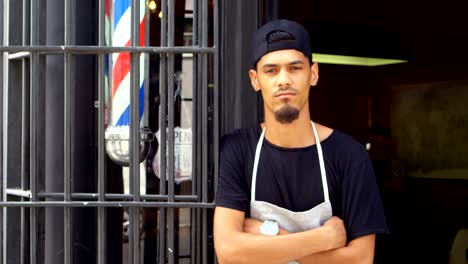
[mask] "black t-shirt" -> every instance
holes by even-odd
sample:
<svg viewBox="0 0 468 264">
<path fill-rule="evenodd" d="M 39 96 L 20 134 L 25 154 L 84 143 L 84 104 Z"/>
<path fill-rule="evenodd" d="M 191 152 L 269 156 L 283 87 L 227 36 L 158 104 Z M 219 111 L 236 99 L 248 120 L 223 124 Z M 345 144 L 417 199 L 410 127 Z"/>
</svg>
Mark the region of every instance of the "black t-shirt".
<svg viewBox="0 0 468 264">
<path fill-rule="evenodd" d="M 386 220 L 379 192 L 371 162 L 366 151 L 362 145 L 349 136 L 339 131 L 335 130 L 329 137 L 321 141 L 327 178 L 330 199 L 332 206 L 333 214 L 343 219 L 347 231 L 348 241 L 369 234 L 387 232 Z M 324 197 L 319 162 L 316 145 L 299 148 L 285 148 L 274 145 L 264 138 L 258 166 L 256 189 L 256 200 L 265 201 L 296 212 L 309 210 L 324 201 Z M 261 133 L 261 127 L 235 130 L 222 138 L 220 148 L 220 160 L 218 192 L 215 205 L 243 211 L 249 216 L 252 174 L 256 146 Z"/>
</svg>

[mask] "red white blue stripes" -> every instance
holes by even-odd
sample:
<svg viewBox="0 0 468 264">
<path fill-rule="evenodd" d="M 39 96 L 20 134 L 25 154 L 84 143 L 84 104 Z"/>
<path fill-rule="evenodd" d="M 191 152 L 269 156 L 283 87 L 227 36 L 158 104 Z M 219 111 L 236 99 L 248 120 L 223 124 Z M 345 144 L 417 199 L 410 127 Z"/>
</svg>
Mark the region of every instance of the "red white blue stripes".
<svg viewBox="0 0 468 264">
<path fill-rule="evenodd" d="M 130 119 L 130 53 L 116 53 L 112 55 L 112 107 L 111 126 L 128 126 Z M 131 0 L 113 0 L 112 24 L 113 28 L 112 41 L 112 46 L 130 46 L 131 42 Z M 144 90 L 145 56 L 143 53 L 140 57 L 140 110 L 140 120 L 142 117 L 144 106 Z M 140 45 L 145 45 L 145 26 L 146 22 L 145 9 L 145 0 L 140 0 Z"/>
</svg>

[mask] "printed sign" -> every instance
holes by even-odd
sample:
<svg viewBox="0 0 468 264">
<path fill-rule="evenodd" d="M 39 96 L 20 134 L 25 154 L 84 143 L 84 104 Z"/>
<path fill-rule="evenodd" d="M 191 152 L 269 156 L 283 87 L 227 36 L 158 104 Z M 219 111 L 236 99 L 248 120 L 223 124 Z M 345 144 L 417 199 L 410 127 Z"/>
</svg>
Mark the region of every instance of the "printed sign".
<svg viewBox="0 0 468 264">
<path fill-rule="evenodd" d="M 192 132 L 191 128 L 185 128 L 175 127 L 174 130 L 174 179 L 176 183 L 180 183 L 192 179 Z M 160 148 L 159 146 L 154 159 L 153 160 L 153 169 L 156 175 L 160 178 Z M 156 131 L 156 137 L 160 143 L 160 131 Z M 168 177 L 168 173 L 167 169 L 169 165 L 167 162 L 166 171 L 166 180 Z M 168 163 L 168 150 L 166 147 L 166 160 Z"/>
</svg>

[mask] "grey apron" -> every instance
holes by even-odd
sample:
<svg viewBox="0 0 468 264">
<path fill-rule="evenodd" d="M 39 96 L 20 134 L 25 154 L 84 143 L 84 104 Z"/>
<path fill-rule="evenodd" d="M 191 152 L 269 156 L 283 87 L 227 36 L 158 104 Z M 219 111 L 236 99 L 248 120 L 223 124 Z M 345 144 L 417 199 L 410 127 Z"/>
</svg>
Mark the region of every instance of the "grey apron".
<svg viewBox="0 0 468 264">
<path fill-rule="evenodd" d="M 315 139 L 319 160 L 324 196 L 324 200 L 325 201 L 309 210 L 301 212 L 294 212 L 267 202 L 259 201 L 255 200 L 257 169 L 265 133 L 265 129 L 264 128 L 257 144 L 254 163 L 252 178 L 250 210 L 250 216 L 253 218 L 261 221 L 272 220 L 276 221 L 279 225 L 279 227 L 290 232 L 300 232 L 316 228 L 320 226 L 325 222 L 332 217 L 332 209 L 329 197 L 327 181 L 321 145 L 316 129 L 315 124 L 311 121 Z"/>
</svg>

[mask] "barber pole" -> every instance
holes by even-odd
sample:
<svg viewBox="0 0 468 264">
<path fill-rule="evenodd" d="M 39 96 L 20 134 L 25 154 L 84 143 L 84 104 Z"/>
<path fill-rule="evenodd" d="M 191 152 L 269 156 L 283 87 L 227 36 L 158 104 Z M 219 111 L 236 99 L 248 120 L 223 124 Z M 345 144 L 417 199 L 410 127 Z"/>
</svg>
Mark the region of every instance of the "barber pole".
<svg viewBox="0 0 468 264">
<path fill-rule="evenodd" d="M 111 101 L 106 108 L 110 108 L 109 120 L 106 121 L 107 126 L 105 135 L 106 139 L 106 150 L 109 156 L 113 161 L 122 166 L 129 166 L 130 156 L 129 136 L 130 130 L 130 109 L 131 75 L 131 58 L 130 53 L 114 53 L 108 56 L 109 61 L 106 73 L 109 80 L 108 82 Z M 106 37 L 106 44 L 115 47 L 145 46 L 146 5 L 144 0 L 140 0 L 139 15 L 139 31 L 140 29 L 139 43 L 131 43 L 132 0 L 106 0 L 106 31 L 111 33 L 109 37 Z M 145 71 L 148 69 L 145 66 L 145 54 L 140 54 L 139 59 L 139 116 L 141 124 L 143 116 L 145 99 L 144 92 Z M 145 157 L 140 157 L 141 162 Z M 144 153 L 145 149 L 141 151 Z"/>
<path fill-rule="evenodd" d="M 111 122 L 112 126 L 129 126 L 130 120 L 130 53 L 114 53 L 112 56 L 112 109 Z M 123 46 L 127 47 L 131 45 L 131 0 L 114 0 L 112 25 L 113 27 L 112 46 Z M 143 114 L 144 104 L 144 90 L 145 54 L 140 54 L 140 102 L 139 115 L 141 120 Z M 144 45 L 145 41 L 145 1 L 140 1 L 140 46 Z"/>
</svg>

